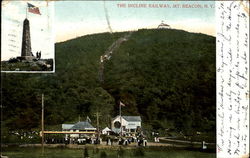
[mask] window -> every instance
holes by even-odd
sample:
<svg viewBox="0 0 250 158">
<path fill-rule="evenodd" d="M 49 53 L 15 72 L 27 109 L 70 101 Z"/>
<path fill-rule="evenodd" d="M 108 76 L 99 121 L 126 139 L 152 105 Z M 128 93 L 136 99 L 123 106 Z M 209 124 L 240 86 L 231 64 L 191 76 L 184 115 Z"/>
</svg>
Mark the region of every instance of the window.
<svg viewBox="0 0 250 158">
<path fill-rule="evenodd" d="M 116 128 L 120 128 L 121 127 L 121 123 L 119 121 L 115 121 L 114 124 L 115 129 Z"/>
</svg>

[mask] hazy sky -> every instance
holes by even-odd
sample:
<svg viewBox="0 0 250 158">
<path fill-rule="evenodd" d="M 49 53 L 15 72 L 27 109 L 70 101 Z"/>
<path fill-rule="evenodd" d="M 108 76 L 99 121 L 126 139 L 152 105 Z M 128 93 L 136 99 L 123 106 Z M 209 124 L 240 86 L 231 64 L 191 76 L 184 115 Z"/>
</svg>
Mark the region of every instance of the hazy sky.
<svg viewBox="0 0 250 158">
<path fill-rule="evenodd" d="M 190 1 L 192 2 L 176 1 L 169 2 L 167 1 L 140 1 L 118 1 L 93 1 L 95 2 L 87 1 L 60 1 L 55 3 L 55 14 L 56 36 L 56 41 L 62 41 L 79 36 L 86 34 L 101 32 L 105 32 L 109 31 L 108 23 L 105 16 L 108 16 L 109 22 L 111 27 L 113 31 L 136 30 L 140 28 L 156 28 L 160 24 L 162 20 L 166 23 L 172 26 L 173 28 L 182 29 L 193 32 L 198 32 L 205 33 L 211 35 L 215 35 L 215 9 L 210 7 L 210 5 L 214 6 L 215 2 L 206 1 L 204 2 Z M 180 6 L 184 4 L 198 5 L 197 4 L 204 6 L 206 3 L 209 7 L 209 8 L 137 8 L 128 8 L 128 4 L 147 4 L 148 7 L 150 3 L 151 4 L 169 4 L 169 6 L 173 7 L 174 4 L 180 4 Z M 127 8 L 122 8 L 118 7 L 118 4 L 126 4 Z M 106 7 L 106 13 L 104 12 Z"/>
<path fill-rule="evenodd" d="M 29 1 L 32 5 L 38 6 L 42 15 L 39 15 L 28 13 L 28 18 L 30 22 L 32 51 L 42 51 L 42 56 L 46 58 L 54 57 L 54 47 L 53 43 L 67 40 L 88 34 L 111 31 L 110 30 L 107 23 L 114 32 L 120 31 L 135 30 L 142 28 L 156 28 L 163 21 L 168 24 L 173 28 L 186 30 L 192 32 L 198 32 L 211 35 L 215 35 L 215 9 L 213 8 L 216 2 L 206 1 L 170 1 L 103 1 L 61 1 L 49 2 L 47 8 L 47 3 L 43 1 Z M 23 21 L 26 16 L 27 1 L 10 1 L 8 2 L 3 2 L 2 19 L 2 33 L 1 37 L 3 42 L 1 47 L 2 53 L 2 60 L 6 60 L 12 57 L 21 56 L 21 45 Z M 149 8 L 153 4 L 168 4 L 170 8 Z M 132 8 L 127 6 L 133 4 L 146 4 L 147 8 Z M 182 8 L 182 4 L 189 4 L 194 6 L 199 5 L 203 6 L 203 8 Z M 125 8 L 118 7 L 118 4 L 126 4 Z M 173 8 L 173 5 L 179 5 L 179 8 Z M 204 8 L 204 5 L 208 5 L 208 8 Z"/>
</svg>

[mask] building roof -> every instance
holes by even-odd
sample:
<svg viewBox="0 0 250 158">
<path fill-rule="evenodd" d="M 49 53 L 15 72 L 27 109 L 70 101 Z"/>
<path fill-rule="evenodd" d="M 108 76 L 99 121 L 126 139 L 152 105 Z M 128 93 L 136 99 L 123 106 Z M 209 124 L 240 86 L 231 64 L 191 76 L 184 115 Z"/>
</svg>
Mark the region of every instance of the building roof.
<svg viewBox="0 0 250 158">
<path fill-rule="evenodd" d="M 74 125 L 75 124 L 62 124 L 62 128 L 63 130 L 67 130 L 71 129 Z"/>
<path fill-rule="evenodd" d="M 139 116 L 122 116 L 122 119 L 123 117 L 126 121 L 131 122 L 140 122 L 141 121 L 141 117 Z"/>
<path fill-rule="evenodd" d="M 102 130 L 103 131 L 110 131 L 112 130 L 107 127 Z"/>
<path fill-rule="evenodd" d="M 122 118 L 129 122 L 141 122 L 142 121 L 140 116 L 122 116 Z M 119 115 L 114 118 L 111 120 L 114 120 L 119 117 L 121 117 Z"/>
<path fill-rule="evenodd" d="M 74 125 L 71 129 L 75 130 L 79 130 L 92 129 L 97 129 L 93 127 L 89 122 L 85 121 L 81 122 L 79 122 Z"/>
<path fill-rule="evenodd" d="M 82 122 L 78 122 L 74 124 L 62 124 L 62 129 L 65 130 L 88 130 L 86 129 L 91 130 L 96 130 L 96 128 L 91 125 L 88 121 L 84 121 Z"/>
<path fill-rule="evenodd" d="M 158 28 L 170 28 L 170 25 L 166 24 L 162 22 L 159 26 L 158 24 Z"/>
<path fill-rule="evenodd" d="M 170 26 L 170 25 L 162 23 L 158 26 Z"/>
</svg>

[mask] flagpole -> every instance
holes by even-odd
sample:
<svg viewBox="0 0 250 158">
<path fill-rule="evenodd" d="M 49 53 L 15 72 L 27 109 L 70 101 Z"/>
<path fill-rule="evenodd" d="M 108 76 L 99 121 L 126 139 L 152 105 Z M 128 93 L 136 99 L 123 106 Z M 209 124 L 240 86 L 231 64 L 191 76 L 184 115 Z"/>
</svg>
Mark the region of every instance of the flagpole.
<svg viewBox="0 0 250 158">
<path fill-rule="evenodd" d="M 27 18 L 27 5 L 26 7 L 26 20 Z"/>
<path fill-rule="evenodd" d="M 47 26 L 49 30 L 49 22 L 50 22 L 49 19 L 49 11 L 48 0 L 46 2 L 47 9 L 47 13 L 48 23 L 47 24 L 48 26 Z"/>
</svg>

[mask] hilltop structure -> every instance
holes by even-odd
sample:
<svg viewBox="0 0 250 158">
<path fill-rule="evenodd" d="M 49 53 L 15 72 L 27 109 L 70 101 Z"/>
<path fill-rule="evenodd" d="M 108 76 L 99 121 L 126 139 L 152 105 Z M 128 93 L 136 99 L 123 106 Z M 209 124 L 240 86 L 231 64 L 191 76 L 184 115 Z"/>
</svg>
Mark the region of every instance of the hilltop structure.
<svg viewBox="0 0 250 158">
<path fill-rule="evenodd" d="M 157 28 L 160 29 L 170 29 L 171 28 L 170 25 L 166 24 L 162 21 L 163 22 L 159 25 L 158 26 Z"/>
</svg>

